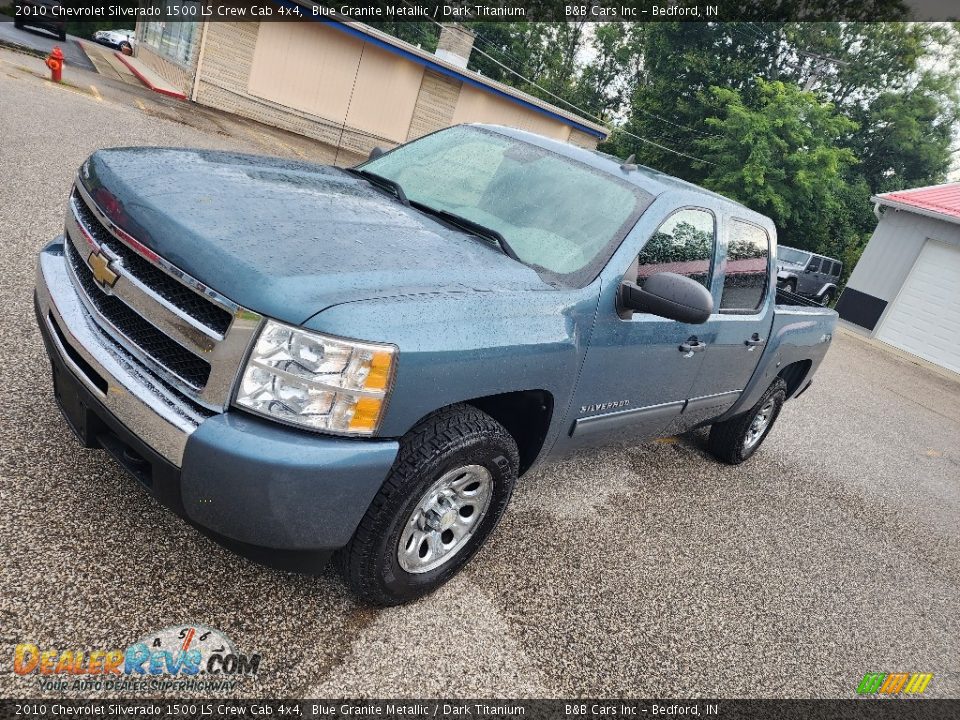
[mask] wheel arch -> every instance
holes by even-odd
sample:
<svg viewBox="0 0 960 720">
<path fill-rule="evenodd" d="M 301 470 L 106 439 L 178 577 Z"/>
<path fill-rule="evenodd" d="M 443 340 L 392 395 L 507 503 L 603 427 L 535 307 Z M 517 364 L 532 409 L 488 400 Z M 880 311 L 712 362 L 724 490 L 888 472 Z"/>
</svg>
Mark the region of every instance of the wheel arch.
<svg viewBox="0 0 960 720">
<path fill-rule="evenodd" d="M 555 406 L 553 394 L 546 390 L 537 389 L 510 392 L 468 399 L 439 408 L 417 421 L 414 426 L 431 416 L 448 408 L 458 405 L 469 405 L 489 415 L 503 426 L 516 442 L 519 455 L 518 475 L 523 475 L 533 465 L 543 448 L 551 426 Z"/>
<path fill-rule="evenodd" d="M 787 399 L 791 398 L 797 390 L 801 388 L 804 380 L 808 375 L 812 366 L 812 360 L 808 359 L 794 362 L 786 366 L 778 372 L 778 377 L 784 380 L 787 386 Z"/>
<path fill-rule="evenodd" d="M 520 462 L 518 474 L 522 476 L 534 463 L 542 450 L 550 429 L 554 408 L 554 399 L 552 394 L 545 390 L 537 389 L 511 392 L 468 400 L 467 404 L 474 406 L 497 420 L 513 437 L 518 447 Z"/>
</svg>

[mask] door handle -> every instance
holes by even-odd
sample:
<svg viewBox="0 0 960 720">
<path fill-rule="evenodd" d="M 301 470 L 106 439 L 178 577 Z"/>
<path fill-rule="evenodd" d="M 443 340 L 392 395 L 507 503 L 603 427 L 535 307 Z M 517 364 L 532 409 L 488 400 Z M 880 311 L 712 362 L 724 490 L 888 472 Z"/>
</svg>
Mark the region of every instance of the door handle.
<svg viewBox="0 0 960 720">
<path fill-rule="evenodd" d="M 695 353 L 704 351 L 707 347 L 705 343 L 700 342 L 696 337 L 691 337 L 685 342 L 679 345 L 679 351 L 685 353 L 684 357 L 691 357 Z"/>
<path fill-rule="evenodd" d="M 753 347 L 762 345 L 765 343 L 765 339 L 760 337 L 758 333 L 754 333 L 751 337 L 745 340 L 745 345 L 749 347 L 750 350 L 753 350 Z"/>
</svg>

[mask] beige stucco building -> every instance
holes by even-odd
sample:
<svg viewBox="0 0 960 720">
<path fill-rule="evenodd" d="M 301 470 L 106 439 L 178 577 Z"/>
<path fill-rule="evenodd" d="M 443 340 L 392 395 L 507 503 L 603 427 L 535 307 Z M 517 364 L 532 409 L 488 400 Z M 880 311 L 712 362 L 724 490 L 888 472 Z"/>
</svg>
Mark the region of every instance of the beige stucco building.
<svg viewBox="0 0 960 720">
<path fill-rule="evenodd" d="M 389 147 L 453 124 L 483 122 L 512 126 L 592 149 L 608 133 L 607 128 L 465 68 L 474 41 L 470 32 L 454 25 L 444 26 L 435 55 L 360 23 L 328 18 L 322 21 L 298 20 L 285 22 L 137 23 L 139 59 L 196 102 L 314 138 L 339 149 L 338 162 L 343 165 L 367 154 L 375 146 Z"/>
</svg>

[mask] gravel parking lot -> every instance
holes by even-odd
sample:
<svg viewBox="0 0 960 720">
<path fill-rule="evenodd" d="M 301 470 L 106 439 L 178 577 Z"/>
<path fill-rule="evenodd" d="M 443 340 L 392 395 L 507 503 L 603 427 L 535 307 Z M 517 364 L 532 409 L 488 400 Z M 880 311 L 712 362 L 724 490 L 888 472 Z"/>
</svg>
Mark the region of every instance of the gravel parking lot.
<svg viewBox="0 0 960 720">
<path fill-rule="evenodd" d="M 0 422 L 0 697 L 37 696 L 36 679 L 13 675 L 10 659 L 19 641 L 60 648 L 123 647 L 152 630 L 191 621 L 221 629 L 243 650 L 263 654 L 259 676 L 235 692 L 242 696 L 589 696 L 848 697 L 866 671 L 934 672 L 927 696 L 960 697 L 960 383 L 840 332 L 811 390 L 784 410 L 778 426 L 757 456 L 738 469 L 720 465 L 704 454 L 704 433 L 636 447 L 588 452 L 522 479 L 504 521 L 487 549 L 453 583 L 420 603 L 384 611 L 357 605 L 331 571 L 315 578 L 267 569 L 222 549 L 161 508 L 104 453 L 81 449 L 59 416 L 31 303 L 35 252 L 60 231 L 69 183 L 85 155 L 104 146 L 161 144 L 282 153 L 284 148 L 209 132 L 119 103 L 49 84 L 16 68 L 20 57 L 0 52 L 0 240 L 5 251 L 0 294 L 0 385 L 4 406 Z"/>
</svg>

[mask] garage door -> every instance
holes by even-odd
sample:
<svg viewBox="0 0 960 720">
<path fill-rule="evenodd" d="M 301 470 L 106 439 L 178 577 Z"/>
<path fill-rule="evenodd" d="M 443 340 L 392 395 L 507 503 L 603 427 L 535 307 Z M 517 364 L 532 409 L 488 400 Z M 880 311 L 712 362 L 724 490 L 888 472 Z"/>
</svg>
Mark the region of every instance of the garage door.
<svg viewBox="0 0 960 720">
<path fill-rule="evenodd" d="M 883 341 L 956 372 L 960 372 L 960 247 L 947 245 L 929 239 L 924 246 L 902 289 L 889 310 L 876 336 Z"/>
</svg>

